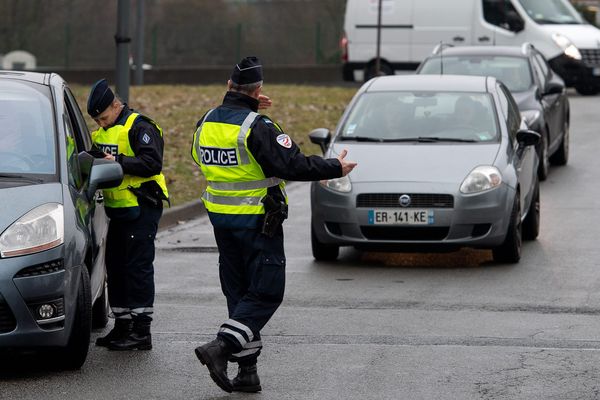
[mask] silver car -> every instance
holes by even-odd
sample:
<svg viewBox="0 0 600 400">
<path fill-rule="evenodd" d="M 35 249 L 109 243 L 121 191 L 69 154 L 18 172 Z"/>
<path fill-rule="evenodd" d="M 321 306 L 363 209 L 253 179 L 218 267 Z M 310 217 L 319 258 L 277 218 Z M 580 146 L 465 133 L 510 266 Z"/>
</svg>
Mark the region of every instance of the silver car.
<svg viewBox="0 0 600 400">
<path fill-rule="evenodd" d="M 92 146 L 91 138 L 79 107 L 64 80 L 59 75 L 28 72 L 0 71 L 0 360 L 9 359 L 5 352 L 18 353 L 35 349 L 48 354 L 54 363 L 66 368 L 79 368 L 86 360 L 92 327 L 104 327 L 108 322 L 104 256 L 107 225 L 100 188 L 118 186 L 124 174 L 118 163 L 95 158 L 88 153 Z"/>
<path fill-rule="evenodd" d="M 338 256 L 340 246 L 353 246 L 359 249 L 385 251 L 450 251 L 464 247 L 493 249 L 493 258 L 499 262 L 516 263 L 520 260 L 522 239 L 535 239 L 539 233 L 540 213 L 539 184 L 537 174 L 538 160 L 534 145 L 539 142 L 540 134 L 526 129 L 514 99 L 507 88 L 493 77 L 415 75 L 375 77 L 363 85 L 351 101 L 332 136 L 326 128 L 315 129 L 310 135 L 311 141 L 320 145 L 327 157 L 335 157 L 344 147 L 359 165 L 348 177 L 312 183 L 311 191 L 311 230 L 313 255 L 316 260 L 335 260 Z"/>
</svg>

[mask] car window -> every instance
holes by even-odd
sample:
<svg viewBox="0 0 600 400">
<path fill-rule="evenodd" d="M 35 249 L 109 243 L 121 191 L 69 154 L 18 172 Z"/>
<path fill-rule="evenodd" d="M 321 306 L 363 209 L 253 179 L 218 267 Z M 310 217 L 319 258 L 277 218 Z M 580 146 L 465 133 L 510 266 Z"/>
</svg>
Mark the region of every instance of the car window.
<svg viewBox="0 0 600 400">
<path fill-rule="evenodd" d="M 546 80 L 549 78 L 550 69 L 546 61 L 541 54 L 537 53 L 534 56 L 534 58 L 541 70 Z"/>
<path fill-rule="evenodd" d="M 502 113 L 502 117 L 507 125 L 508 125 L 508 117 L 509 113 L 508 106 L 509 108 L 508 101 L 508 100 L 505 93 L 504 92 L 501 88 L 500 84 L 498 82 L 497 86 L 497 90 L 500 104 Z"/>
<path fill-rule="evenodd" d="M 56 139 L 53 113 L 53 105 L 49 88 L 41 85 L 19 81 L 0 81 L 0 173 L 35 174 L 57 174 Z"/>
<path fill-rule="evenodd" d="M 421 74 L 450 74 L 463 75 L 486 76 L 492 76 L 501 81 L 513 92 L 525 91 L 532 86 L 532 79 L 531 70 L 527 59 L 521 57 L 499 56 L 470 56 L 448 56 L 431 58 L 425 61 L 419 72 Z"/>
<path fill-rule="evenodd" d="M 483 15 L 486 22 L 504 29 L 515 32 L 521 30 L 524 22 L 510 1 L 511 0 L 482 0 L 483 10 Z"/>
<path fill-rule="evenodd" d="M 367 139 L 396 140 L 419 138 L 432 138 L 466 140 L 477 142 L 497 141 L 497 126 L 494 108 L 490 96 L 484 93 L 448 92 L 375 92 L 363 94 L 357 101 L 343 125 L 341 131 L 343 139 Z"/>
<path fill-rule="evenodd" d="M 87 125 L 78 105 L 76 100 L 69 88 L 65 86 L 65 98 L 68 105 L 68 109 L 73 125 L 78 144 L 81 151 L 86 150 L 91 150 L 92 144 L 91 137 Z"/>
<path fill-rule="evenodd" d="M 580 24 L 584 23 L 580 15 L 574 10 L 567 6 L 563 0 L 520 0 L 521 4 L 529 16 L 539 24 Z"/>
<path fill-rule="evenodd" d="M 509 90 L 505 86 L 501 84 L 500 87 L 505 96 L 508 103 L 507 112 L 507 127 L 509 131 L 509 136 L 513 142 L 516 142 L 517 133 L 521 124 L 521 117 L 516 103 Z"/>
<path fill-rule="evenodd" d="M 532 67 L 540 86 L 540 88 L 544 88 L 546 84 L 546 77 L 538 63 L 535 59 L 532 59 Z"/>
<path fill-rule="evenodd" d="M 69 111 L 69 107 L 65 97 L 65 102 L 63 120 L 65 127 L 66 137 L 65 135 L 66 145 L 66 155 L 68 167 L 68 172 L 69 184 L 79 189 L 83 181 L 79 161 L 77 156 L 81 150 L 81 146 L 76 137 L 73 121 Z"/>
</svg>

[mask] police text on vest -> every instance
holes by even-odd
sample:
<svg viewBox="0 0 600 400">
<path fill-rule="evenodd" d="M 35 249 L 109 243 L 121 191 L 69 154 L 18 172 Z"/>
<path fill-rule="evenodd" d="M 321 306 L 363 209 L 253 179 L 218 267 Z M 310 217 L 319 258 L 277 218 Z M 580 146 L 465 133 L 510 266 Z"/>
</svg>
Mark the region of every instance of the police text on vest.
<svg viewBox="0 0 600 400">
<path fill-rule="evenodd" d="M 228 166 L 237 166 L 238 162 L 236 150 L 235 148 L 226 148 L 200 147 L 200 155 L 201 163 L 205 165 Z"/>
</svg>

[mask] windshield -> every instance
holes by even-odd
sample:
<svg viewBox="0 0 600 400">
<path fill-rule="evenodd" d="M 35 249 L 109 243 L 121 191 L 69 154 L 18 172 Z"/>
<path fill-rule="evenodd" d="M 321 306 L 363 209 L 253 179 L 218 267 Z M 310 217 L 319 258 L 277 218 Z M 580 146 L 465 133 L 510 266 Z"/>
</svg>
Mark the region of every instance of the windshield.
<svg viewBox="0 0 600 400">
<path fill-rule="evenodd" d="M 442 69 L 442 58 L 438 57 L 428 59 L 418 73 L 423 74 L 448 74 L 461 75 L 492 76 L 503 82 L 511 92 L 517 92 L 524 91 L 531 87 L 533 82 L 531 71 L 527 59 L 519 57 L 495 56 L 443 56 L 443 72 Z"/>
<path fill-rule="evenodd" d="M 363 94 L 356 103 L 341 129 L 341 140 L 403 141 L 404 140 L 416 140 L 426 142 L 435 140 L 446 141 L 488 142 L 497 141 L 498 133 L 495 112 L 490 95 L 485 93 L 445 92 L 375 92 Z"/>
<path fill-rule="evenodd" d="M 540 24 L 583 24 L 584 22 L 580 15 L 570 6 L 563 0 L 520 0 L 521 5 L 523 6 L 529 16 L 535 21 Z"/>
<path fill-rule="evenodd" d="M 44 86 L 17 81 L 0 81 L 0 176 L 17 176 L 31 174 L 56 174 L 56 151 L 52 107 L 49 89 Z"/>
</svg>

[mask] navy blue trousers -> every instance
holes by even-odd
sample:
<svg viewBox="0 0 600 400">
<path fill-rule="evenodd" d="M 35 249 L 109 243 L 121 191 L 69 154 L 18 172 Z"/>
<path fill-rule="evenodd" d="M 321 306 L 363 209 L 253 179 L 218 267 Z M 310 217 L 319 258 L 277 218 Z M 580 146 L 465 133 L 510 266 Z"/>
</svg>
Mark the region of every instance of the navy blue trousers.
<svg viewBox="0 0 600 400">
<path fill-rule="evenodd" d="M 127 220 L 111 219 L 109 224 L 106 249 L 106 261 L 108 284 L 108 294 L 111 310 L 115 317 L 128 319 L 132 317 L 141 321 L 152 321 L 153 305 L 155 294 L 153 261 L 155 256 L 155 246 L 154 242 L 158 227 L 158 223 L 162 214 L 162 208 L 155 208 L 141 204 L 139 217 L 133 220 Z"/>
<path fill-rule="evenodd" d="M 228 342 L 235 350 L 231 360 L 243 364 L 254 364 L 262 348 L 260 332 L 273 315 L 283 300 L 285 285 L 285 257 L 283 245 L 283 230 L 281 226 L 272 239 L 261 233 L 259 229 L 228 229 L 215 227 L 214 232 L 219 251 L 219 271 L 222 290 L 227 300 L 229 320 L 223 323 L 218 335 Z"/>
</svg>

